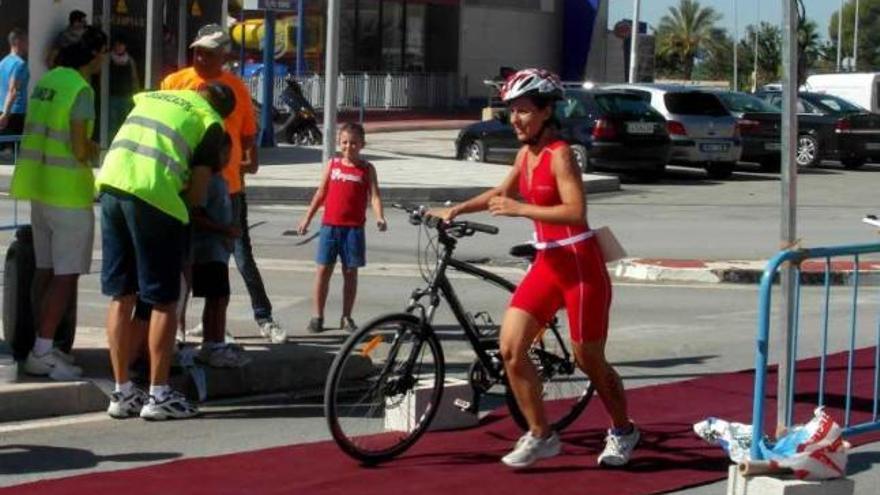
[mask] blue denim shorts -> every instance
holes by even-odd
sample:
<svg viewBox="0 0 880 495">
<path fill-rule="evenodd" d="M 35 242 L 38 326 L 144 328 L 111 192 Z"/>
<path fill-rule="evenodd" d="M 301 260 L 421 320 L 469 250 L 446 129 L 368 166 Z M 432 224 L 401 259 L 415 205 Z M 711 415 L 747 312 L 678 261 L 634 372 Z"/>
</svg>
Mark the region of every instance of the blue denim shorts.
<svg viewBox="0 0 880 495">
<path fill-rule="evenodd" d="M 345 268 L 353 268 L 365 266 L 366 262 L 365 251 L 365 236 L 363 227 L 343 227 L 324 225 L 321 228 L 316 256 L 316 262 L 321 265 L 330 265 L 335 263 L 338 257 Z"/>
<path fill-rule="evenodd" d="M 101 211 L 102 259 L 101 285 L 103 294 L 114 297 L 138 294 L 140 299 L 149 304 L 164 304 L 178 301 L 180 289 L 180 280 L 185 251 L 187 229 L 183 223 L 135 197 L 120 191 L 104 190 L 100 196 Z"/>
</svg>

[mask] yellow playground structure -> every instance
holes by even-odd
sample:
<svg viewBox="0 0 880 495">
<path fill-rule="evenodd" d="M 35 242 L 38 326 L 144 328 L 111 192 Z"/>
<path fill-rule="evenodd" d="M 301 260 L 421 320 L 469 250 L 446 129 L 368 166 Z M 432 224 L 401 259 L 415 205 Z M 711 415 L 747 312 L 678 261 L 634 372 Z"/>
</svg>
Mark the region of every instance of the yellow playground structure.
<svg viewBox="0 0 880 495">
<path fill-rule="evenodd" d="M 296 47 L 298 20 L 297 15 L 283 15 L 276 18 L 274 51 L 276 59 L 296 58 Z M 234 42 L 250 51 L 261 51 L 265 33 L 264 18 L 252 18 L 230 25 L 230 35 Z M 319 15 L 306 15 L 305 24 L 305 44 L 304 56 L 311 67 L 323 57 L 324 39 L 324 27 L 323 18 Z"/>
</svg>

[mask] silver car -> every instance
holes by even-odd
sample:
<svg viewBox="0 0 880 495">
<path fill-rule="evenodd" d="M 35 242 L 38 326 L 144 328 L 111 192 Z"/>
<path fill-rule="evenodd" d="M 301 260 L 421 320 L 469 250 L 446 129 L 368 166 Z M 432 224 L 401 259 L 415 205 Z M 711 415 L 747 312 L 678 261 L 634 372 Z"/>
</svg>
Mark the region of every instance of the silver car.
<svg viewBox="0 0 880 495">
<path fill-rule="evenodd" d="M 730 114 L 714 93 L 682 85 L 640 84 L 632 85 L 612 85 L 607 88 L 623 90 L 640 95 L 667 119 L 667 128 L 672 140 L 672 151 L 670 162 L 674 164 L 704 168 L 712 179 L 723 179 L 730 176 L 742 152 L 742 145 L 737 126 L 737 119 Z"/>
</svg>

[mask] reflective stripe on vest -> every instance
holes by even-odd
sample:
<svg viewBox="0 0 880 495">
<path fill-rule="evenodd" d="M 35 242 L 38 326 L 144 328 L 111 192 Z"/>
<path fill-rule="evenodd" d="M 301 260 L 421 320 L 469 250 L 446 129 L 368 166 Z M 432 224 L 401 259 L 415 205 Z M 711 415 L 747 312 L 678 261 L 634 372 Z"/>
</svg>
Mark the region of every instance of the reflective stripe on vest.
<svg viewBox="0 0 880 495">
<path fill-rule="evenodd" d="M 185 223 L 189 220 L 187 208 L 180 195 L 189 179 L 190 163 L 194 153 L 209 127 L 214 124 L 222 125 L 222 121 L 210 105 L 196 91 L 160 91 L 136 94 L 134 98 L 135 105 L 115 137 L 105 158 L 96 182 L 98 186 L 106 185 L 133 195 L 165 213 Z"/>
<path fill-rule="evenodd" d="M 19 199 L 36 200 L 56 207 L 77 208 L 91 207 L 94 196 L 94 179 L 89 164 L 78 161 L 73 153 L 70 120 L 73 106 L 82 91 L 87 91 L 94 96 L 93 90 L 79 72 L 71 68 L 59 67 L 49 71 L 35 84 L 28 105 L 20 151 L 10 189 L 12 196 Z M 89 119 L 86 123 L 86 134 L 91 135 L 94 122 Z"/>
</svg>

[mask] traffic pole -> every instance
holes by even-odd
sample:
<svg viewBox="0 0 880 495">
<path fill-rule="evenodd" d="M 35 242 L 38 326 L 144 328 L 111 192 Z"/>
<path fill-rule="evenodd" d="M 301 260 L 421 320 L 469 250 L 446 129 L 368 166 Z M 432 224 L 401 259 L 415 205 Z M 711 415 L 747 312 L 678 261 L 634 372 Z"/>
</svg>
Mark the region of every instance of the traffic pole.
<svg viewBox="0 0 880 495">
<path fill-rule="evenodd" d="M 324 135 L 322 158 L 322 163 L 327 164 L 335 153 L 337 110 L 338 68 L 338 28 L 340 13 L 340 0 L 328 0 L 327 8 L 328 12 L 326 41 L 324 113 L 323 117 Z"/>
<path fill-rule="evenodd" d="M 260 147 L 275 147 L 274 127 L 272 117 L 272 112 L 274 105 L 274 79 L 275 33 L 275 12 L 270 9 L 266 9 L 264 18 L 262 85 L 261 129 Z"/>
<path fill-rule="evenodd" d="M 637 82 L 638 72 L 638 52 L 639 26 L 640 8 L 641 0 L 634 0 L 633 13 L 633 22 L 631 32 L 630 57 L 629 78 L 629 83 L 633 84 Z"/>
<path fill-rule="evenodd" d="M 783 45 L 782 56 L 783 68 L 782 87 L 783 93 L 781 147 L 782 151 L 781 172 L 781 249 L 790 249 L 795 247 L 797 231 L 796 224 L 797 200 L 797 174 L 796 153 L 798 130 L 797 109 L 798 87 L 798 45 L 797 41 L 798 17 L 795 0 L 783 0 Z M 791 371 L 795 353 L 793 347 L 796 318 L 796 270 L 790 262 L 786 262 L 782 268 L 781 277 L 783 310 L 781 314 L 782 331 L 780 343 L 783 357 L 779 365 L 777 389 L 777 432 L 781 431 L 779 427 L 791 425 L 791 404 L 789 393 L 791 381 Z"/>
</svg>

